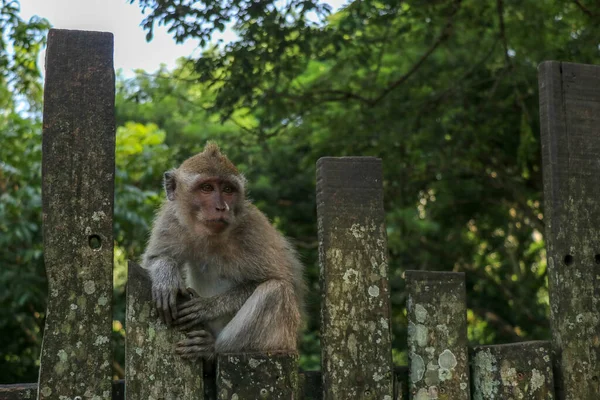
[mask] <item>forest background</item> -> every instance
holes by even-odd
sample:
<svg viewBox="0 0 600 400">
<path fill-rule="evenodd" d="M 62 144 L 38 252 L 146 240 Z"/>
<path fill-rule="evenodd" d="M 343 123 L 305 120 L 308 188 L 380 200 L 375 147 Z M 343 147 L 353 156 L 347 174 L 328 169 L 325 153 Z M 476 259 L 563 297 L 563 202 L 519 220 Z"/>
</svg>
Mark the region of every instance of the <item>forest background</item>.
<svg viewBox="0 0 600 400">
<path fill-rule="evenodd" d="M 310 293 L 319 293 L 315 201 L 315 161 L 322 156 L 370 155 L 383 158 L 395 363 L 406 364 L 406 324 L 403 273 L 407 269 L 465 271 L 467 276 L 469 339 L 472 343 L 496 343 L 549 338 L 548 303 L 539 131 L 537 65 L 545 59 L 600 64 L 600 5 L 593 0 L 354 0 L 334 14 L 326 4 L 315 0 L 257 1 L 128 0 L 147 12 L 141 19 L 151 41 L 154 26 L 165 23 L 176 41 L 195 39 L 204 50 L 199 56 L 181 59 L 176 69 L 161 68 L 156 74 L 138 70 L 132 78 L 117 73 L 116 113 L 117 117 L 114 300 L 113 340 L 116 378 L 123 374 L 126 261 L 141 256 L 155 210 L 164 198 L 161 186 L 162 173 L 201 149 L 208 139 L 216 140 L 249 179 L 251 198 L 296 245 L 307 268 Z M 36 382 L 47 292 L 43 258 L 41 222 L 41 134 L 42 84 L 38 61 L 50 23 L 38 17 L 23 21 L 17 0 L 0 1 L 0 201 L 0 383 Z M 306 369 L 319 369 L 319 296 L 309 296 L 309 319 L 301 344 L 301 365 Z M 231 42 L 213 42 L 213 33 L 232 28 L 238 36 Z"/>
</svg>

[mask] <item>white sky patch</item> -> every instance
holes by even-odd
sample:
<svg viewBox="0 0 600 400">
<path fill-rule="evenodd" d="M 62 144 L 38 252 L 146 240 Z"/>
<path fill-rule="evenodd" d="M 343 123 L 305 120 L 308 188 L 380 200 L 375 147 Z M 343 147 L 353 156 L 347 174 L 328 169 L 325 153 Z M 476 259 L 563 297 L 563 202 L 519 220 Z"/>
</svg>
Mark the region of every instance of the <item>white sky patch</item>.
<svg viewBox="0 0 600 400">
<path fill-rule="evenodd" d="M 35 15 L 48 19 L 54 28 L 100 31 L 108 31 L 114 34 L 115 45 L 114 62 L 116 69 L 122 69 L 126 76 L 132 76 L 135 69 L 142 69 L 148 72 L 155 72 L 163 63 L 170 69 L 175 67 L 177 58 L 199 53 L 198 40 L 188 40 L 181 44 L 176 44 L 172 36 L 164 26 L 155 27 L 154 36 L 151 42 L 146 42 L 146 33 L 140 25 L 144 17 L 137 3 L 129 4 L 129 0 L 20 0 L 21 8 L 21 16 L 25 21 Z M 227 30 L 222 33 L 213 34 L 213 41 L 219 38 L 227 42 L 234 40 L 236 36 L 231 30 Z M 345 4 L 345 0 L 328 0 L 333 12 Z M 43 69 L 44 52 L 39 58 Z"/>
<path fill-rule="evenodd" d="M 26 20 L 35 15 L 48 19 L 54 28 L 113 32 L 115 44 L 114 61 L 116 69 L 122 69 L 126 75 L 131 75 L 134 69 L 142 69 L 153 73 L 161 64 L 166 64 L 169 68 L 173 68 L 177 58 L 190 55 L 196 50 L 197 41 L 189 40 L 178 46 L 165 27 L 156 28 L 152 42 L 146 42 L 146 33 L 140 25 L 143 19 L 141 8 L 136 4 L 130 4 L 125 0 L 20 0 L 22 18 Z M 44 53 L 40 58 L 44 61 Z"/>
</svg>

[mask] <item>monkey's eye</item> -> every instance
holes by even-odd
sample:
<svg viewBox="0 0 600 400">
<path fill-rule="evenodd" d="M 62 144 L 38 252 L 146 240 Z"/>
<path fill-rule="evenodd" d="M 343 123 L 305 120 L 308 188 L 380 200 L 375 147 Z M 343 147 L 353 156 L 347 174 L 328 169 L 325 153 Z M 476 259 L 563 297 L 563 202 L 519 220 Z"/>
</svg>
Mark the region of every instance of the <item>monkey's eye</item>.
<svg viewBox="0 0 600 400">
<path fill-rule="evenodd" d="M 214 190 L 212 185 L 210 184 L 205 183 L 205 184 L 200 185 L 199 189 L 203 192 L 212 192 Z"/>
<path fill-rule="evenodd" d="M 223 188 L 223 192 L 226 193 L 233 193 L 235 190 L 235 188 L 231 186 L 224 186 Z"/>
</svg>

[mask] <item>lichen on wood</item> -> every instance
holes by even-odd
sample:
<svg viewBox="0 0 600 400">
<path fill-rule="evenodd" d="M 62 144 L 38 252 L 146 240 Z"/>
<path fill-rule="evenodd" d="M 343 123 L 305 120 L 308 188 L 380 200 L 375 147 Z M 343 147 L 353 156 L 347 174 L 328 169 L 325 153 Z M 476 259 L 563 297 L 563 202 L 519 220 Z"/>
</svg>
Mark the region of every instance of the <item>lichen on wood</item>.
<svg viewBox="0 0 600 400">
<path fill-rule="evenodd" d="M 44 257 L 49 289 L 48 307 L 42 347 L 39 389 L 39 399 L 107 399 L 111 397 L 112 366 L 112 351 L 110 342 L 112 327 L 113 211 L 115 146 L 113 38 L 111 33 L 56 30 L 49 31 L 46 59 L 46 75 L 44 97 L 42 183 L 43 193 L 42 205 L 43 215 Z"/>
<path fill-rule="evenodd" d="M 29 383 L 25 384 L 0 385 L 0 400 L 32 400 L 37 398 L 37 391 L 38 387 L 37 383 Z"/>
<path fill-rule="evenodd" d="M 458 400 L 470 398 L 467 334 L 465 282 L 463 273 L 423 271 L 406 271 L 406 285 L 408 293 L 407 312 L 408 316 L 409 388 L 410 398 L 418 400 L 438 399 L 443 400 Z"/>
<path fill-rule="evenodd" d="M 473 400 L 482 400 L 528 399 L 533 400 L 554 400 L 554 385 L 551 355 L 551 347 L 549 342 L 541 341 L 533 341 L 511 344 L 484 346 L 477 346 L 472 349 L 472 366 Z"/>
<path fill-rule="evenodd" d="M 169 400 L 188 399 L 202 399 L 204 395 L 202 361 L 186 361 L 175 353 L 175 343 L 186 336 L 182 333 L 167 326 L 159 319 L 151 297 L 151 291 L 150 282 L 146 273 L 138 264 L 129 261 L 127 289 L 126 322 L 127 335 L 126 340 L 126 395 L 128 400 L 152 400 L 165 399 Z"/>
<path fill-rule="evenodd" d="M 600 279 L 599 269 L 600 255 L 600 166 L 599 158 L 600 136 L 597 131 L 600 124 L 600 66 L 555 62 L 543 62 L 539 68 L 541 139 L 542 150 L 546 236 L 553 351 L 557 385 L 557 398 L 564 400 L 590 400 L 598 398 L 600 391 Z"/>
<path fill-rule="evenodd" d="M 390 305 L 387 269 L 387 242 L 383 210 L 382 165 L 380 159 L 369 157 L 347 157 L 337 158 L 325 157 L 317 162 L 317 202 L 319 242 L 320 277 L 322 296 L 321 331 L 322 363 L 324 399 L 374 399 L 391 400 L 393 393 L 393 376 L 391 354 Z"/>
<path fill-rule="evenodd" d="M 219 400 L 267 399 L 278 400 L 298 399 L 300 392 L 298 369 L 298 355 L 294 353 L 242 353 L 238 354 L 218 354 L 217 369 L 217 395 Z"/>
</svg>

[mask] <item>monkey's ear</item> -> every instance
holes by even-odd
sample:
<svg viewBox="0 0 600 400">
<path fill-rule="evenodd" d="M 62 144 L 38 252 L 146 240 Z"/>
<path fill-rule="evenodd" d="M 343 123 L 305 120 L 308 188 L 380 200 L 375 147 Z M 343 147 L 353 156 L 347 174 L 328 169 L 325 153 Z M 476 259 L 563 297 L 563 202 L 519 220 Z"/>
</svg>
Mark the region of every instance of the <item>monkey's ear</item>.
<svg viewBox="0 0 600 400">
<path fill-rule="evenodd" d="M 166 194 L 168 200 L 171 201 L 175 200 L 176 179 L 174 170 L 170 170 L 164 173 L 164 180 L 163 182 Z"/>
</svg>

